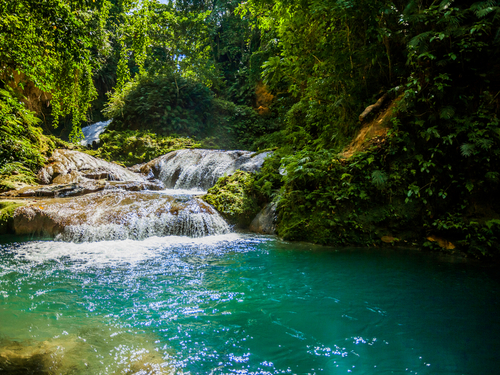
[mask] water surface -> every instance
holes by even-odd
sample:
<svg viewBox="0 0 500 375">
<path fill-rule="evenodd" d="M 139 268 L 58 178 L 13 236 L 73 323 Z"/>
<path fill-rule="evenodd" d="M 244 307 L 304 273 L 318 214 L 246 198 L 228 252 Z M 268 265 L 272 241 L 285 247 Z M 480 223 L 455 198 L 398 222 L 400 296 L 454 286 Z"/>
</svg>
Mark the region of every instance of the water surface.
<svg viewBox="0 0 500 375">
<path fill-rule="evenodd" d="M 138 373 L 144 363 L 154 364 L 141 373 L 240 374 L 491 374 L 498 372 L 500 343 L 499 296 L 500 286 L 494 267 L 482 266 L 450 258 L 442 258 L 412 250 L 336 249 L 281 242 L 271 237 L 230 234 L 196 239 L 181 237 L 154 237 L 141 241 L 113 241 L 76 244 L 50 241 L 8 242 L 0 246 L 0 347 L 17 342 L 27 347 L 58 347 L 58 373 L 89 374 Z"/>
</svg>

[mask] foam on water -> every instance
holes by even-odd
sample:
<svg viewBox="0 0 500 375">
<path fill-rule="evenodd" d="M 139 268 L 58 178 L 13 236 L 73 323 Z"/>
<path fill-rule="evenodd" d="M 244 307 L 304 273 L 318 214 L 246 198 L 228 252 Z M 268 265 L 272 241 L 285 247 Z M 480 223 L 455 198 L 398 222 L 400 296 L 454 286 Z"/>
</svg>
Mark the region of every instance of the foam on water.
<svg viewBox="0 0 500 375">
<path fill-rule="evenodd" d="M 21 261 L 28 261 L 30 267 L 37 264 L 52 261 L 56 262 L 69 261 L 74 268 L 100 267 L 106 267 L 119 265 L 136 264 L 153 259 L 170 248 L 178 251 L 183 248 L 188 249 L 202 249 L 206 253 L 217 252 L 225 246 L 233 246 L 238 242 L 250 241 L 255 242 L 255 237 L 242 234 L 231 233 L 194 238 L 182 236 L 150 237 L 141 241 L 129 240 L 115 240 L 87 243 L 69 243 L 54 241 L 35 241 L 18 244 L 15 250 L 14 259 Z M 264 236 L 260 240 L 267 240 Z"/>
</svg>

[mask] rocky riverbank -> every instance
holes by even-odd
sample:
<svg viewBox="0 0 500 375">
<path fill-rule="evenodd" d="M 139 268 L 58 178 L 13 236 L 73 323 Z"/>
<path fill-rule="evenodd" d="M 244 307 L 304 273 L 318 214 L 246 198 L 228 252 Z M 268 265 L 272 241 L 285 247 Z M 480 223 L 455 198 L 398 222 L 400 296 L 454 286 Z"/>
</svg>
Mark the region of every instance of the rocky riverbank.
<svg viewBox="0 0 500 375">
<path fill-rule="evenodd" d="M 57 149 L 48 162 L 37 174 L 38 185 L 26 186 L 0 194 L 0 233 L 11 233 L 19 235 L 43 235 L 76 242 L 118 239 L 140 239 L 154 235 L 185 235 L 195 237 L 228 232 L 229 228 L 214 208 L 194 195 L 210 187 L 223 175 L 232 174 L 240 168 L 250 173 L 257 171 L 261 166 L 266 154 L 261 154 L 254 157 L 254 153 L 243 151 L 187 150 L 172 152 L 150 162 L 128 168 L 96 158 L 78 151 Z M 164 192 L 165 186 L 180 189 Z"/>
</svg>

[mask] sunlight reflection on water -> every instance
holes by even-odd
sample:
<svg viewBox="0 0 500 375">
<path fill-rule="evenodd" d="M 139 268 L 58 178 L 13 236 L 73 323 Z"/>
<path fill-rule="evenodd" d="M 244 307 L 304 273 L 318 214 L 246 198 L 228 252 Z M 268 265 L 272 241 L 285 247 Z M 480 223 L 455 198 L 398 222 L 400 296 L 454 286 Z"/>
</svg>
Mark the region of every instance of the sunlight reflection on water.
<svg viewBox="0 0 500 375">
<path fill-rule="evenodd" d="M 152 237 L 142 241 L 111 241 L 80 244 L 44 241 L 0 245 L 0 349 L 17 342 L 30 352 L 62 350 L 57 356 L 61 372 L 108 374 L 146 371 L 154 374 L 181 371 L 193 374 L 217 374 L 352 373 L 473 374 L 494 373 L 499 363 L 496 357 L 500 324 L 497 317 L 500 289 L 498 281 L 487 269 L 464 263 L 447 262 L 418 252 L 365 250 L 341 251 L 304 244 L 289 244 L 270 237 L 241 234 L 228 234 L 195 239 L 184 237 Z"/>
</svg>

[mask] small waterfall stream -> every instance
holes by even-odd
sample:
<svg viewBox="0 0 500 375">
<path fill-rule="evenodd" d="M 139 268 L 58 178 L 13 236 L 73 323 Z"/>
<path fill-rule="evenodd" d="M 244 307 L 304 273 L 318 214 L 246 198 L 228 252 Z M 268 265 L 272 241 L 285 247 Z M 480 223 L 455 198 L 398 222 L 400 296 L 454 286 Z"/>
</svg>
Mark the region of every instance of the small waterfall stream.
<svg viewBox="0 0 500 375">
<path fill-rule="evenodd" d="M 119 180 L 121 176 L 127 181 L 131 180 L 147 182 L 146 179 L 159 179 L 167 189 L 158 191 L 128 191 L 124 188 L 110 182 L 105 182 L 105 188 L 82 196 L 37 200 L 23 207 L 18 208 L 14 216 L 14 226 L 17 235 L 37 234 L 68 242 L 89 242 L 132 239 L 141 240 L 150 237 L 176 236 L 201 237 L 231 233 L 231 228 L 215 209 L 198 197 L 215 184 L 218 178 L 226 174 L 231 174 L 238 169 L 249 171 L 255 171 L 260 168 L 267 153 L 257 155 L 246 151 L 191 150 L 180 150 L 165 155 L 142 166 L 130 168 L 143 174 L 134 173 L 116 165 L 111 166 L 98 164 L 98 160 L 87 155 L 74 152 L 61 154 L 60 161 L 54 161 L 38 174 L 45 176 L 47 181 L 62 180 L 71 175 L 75 184 L 86 182 L 93 173 L 93 169 L 89 171 L 89 164 L 104 176 L 108 175 L 101 171 L 104 167 L 112 169 L 113 180 Z"/>
<path fill-rule="evenodd" d="M 254 172 L 258 170 L 262 166 L 264 159 L 270 154 L 267 152 L 258 154 L 248 151 L 228 151 L 214 150 L 194 149 L 190 150 L 186 149 L 172 152 L 156 159 L 142 166 L 141 171 L 146 174 L 156 177 L 164 183 L 167 188 L 178 189 L 191 190 L 203 193 L 215 184 L 220 177 L 234 173 L 238 169 L 243 171 Z"/>
</svg>

